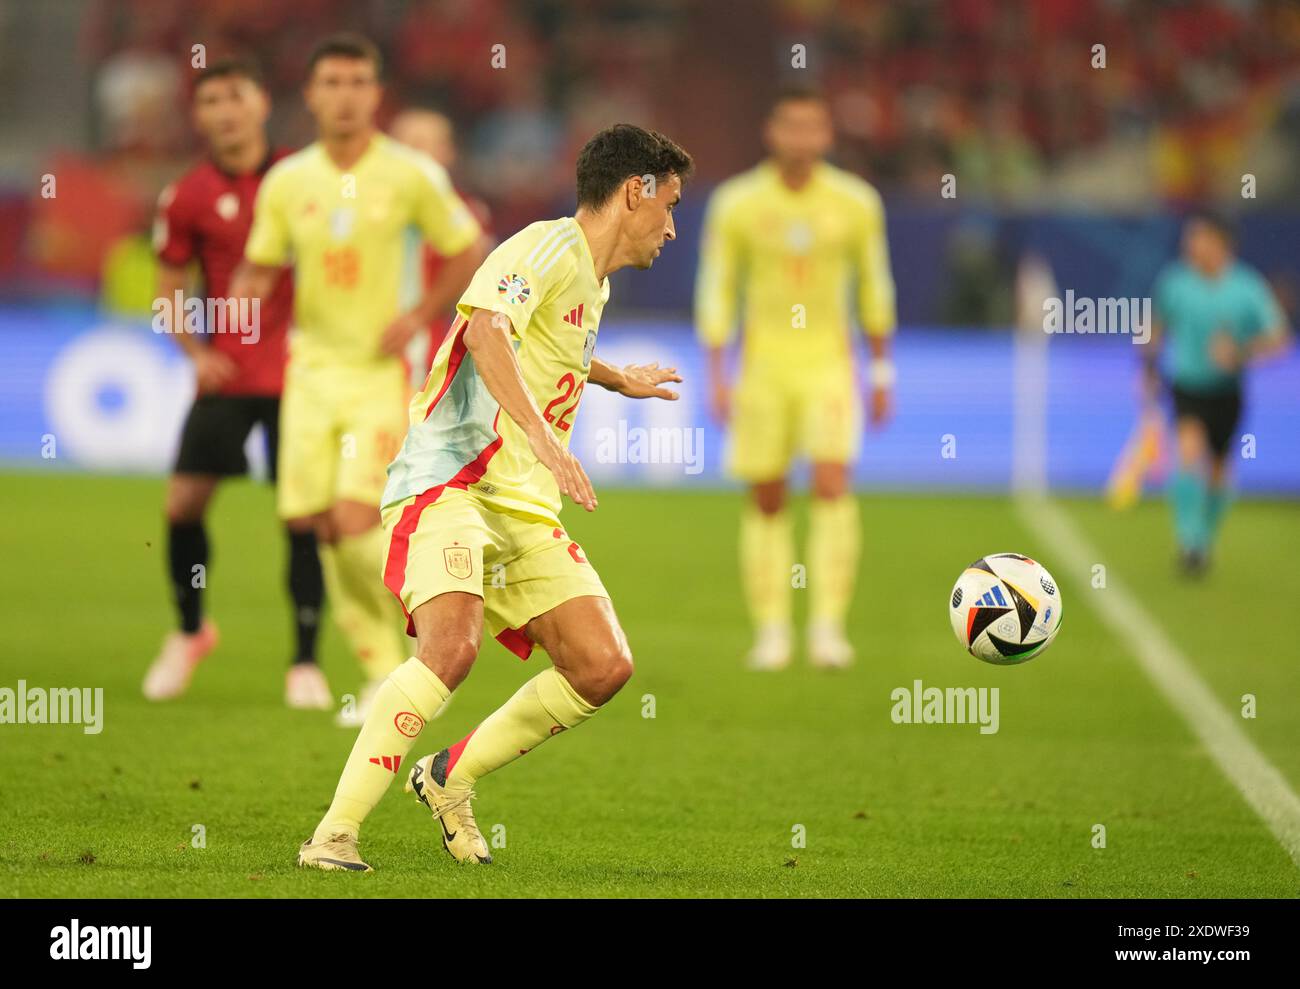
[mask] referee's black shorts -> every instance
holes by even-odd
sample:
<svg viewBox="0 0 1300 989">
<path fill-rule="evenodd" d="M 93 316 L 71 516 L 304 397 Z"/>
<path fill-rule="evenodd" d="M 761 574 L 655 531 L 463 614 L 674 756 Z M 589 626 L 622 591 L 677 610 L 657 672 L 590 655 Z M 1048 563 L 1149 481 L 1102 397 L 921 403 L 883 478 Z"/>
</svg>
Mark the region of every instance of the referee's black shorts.
<svg viewBox="0 0 1300 989">
<path fill-rule="evenodd" d="M 254 425 L 260 423 L 264 430 L 268 468 L 272 482 L 276 478 L 279 432 L 279 398 L 272 396 L 247 396 L 203 395 L 196 399 L 185 422 L 174 472 L 236 477 L 248 473 L 245 444 Z"/>
<path fill-rule="evenodd" d="M 1209 447 L 1216 457 L 1222 458 L 1235 438 L 1242 411 L 1242 394 L 1239 388 L 1215 391 L 1204 391 L 1186 388 L 1174 382 L 1171 387 L 1176 420 L 1189 418 L 1200 422 L 1205 429 Z"/>
</svg>

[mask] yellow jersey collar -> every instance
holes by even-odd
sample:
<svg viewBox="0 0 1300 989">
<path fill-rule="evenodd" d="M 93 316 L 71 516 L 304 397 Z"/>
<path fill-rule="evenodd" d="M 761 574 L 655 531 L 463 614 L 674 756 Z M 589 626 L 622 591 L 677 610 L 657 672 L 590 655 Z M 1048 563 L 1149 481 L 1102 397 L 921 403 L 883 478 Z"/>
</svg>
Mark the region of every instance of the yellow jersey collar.
<svg viewBox="0 0 1300 989">
<path fill-rule="evenodd" d="M 594 256 L 592 253 L 584 231 L 580 223 L 579 224 L 574 216 L 564 218 L 576 228 L 579 235 L 578 239 L 582 247 L 583 253 L 586 258 L 588 267 L 594 278 L 595 274 Z M 603 299 L 608 297 L 609 289 L 609 280 L 607 275 L 600 284 Z"/>
</svg>

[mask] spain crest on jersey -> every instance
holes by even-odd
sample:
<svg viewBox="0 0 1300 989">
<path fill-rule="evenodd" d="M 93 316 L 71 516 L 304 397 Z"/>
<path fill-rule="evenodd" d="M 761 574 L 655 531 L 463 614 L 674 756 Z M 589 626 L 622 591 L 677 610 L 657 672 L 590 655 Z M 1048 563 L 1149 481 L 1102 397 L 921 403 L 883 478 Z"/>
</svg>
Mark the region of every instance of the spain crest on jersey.
<svg viewBox="0 0 1300 989">
<path fill-rule="evenodd" d="M 467 579 L 472 573 L 472 560 L 469 549 L 465 547 L 448 547 L 443 550 L 446 568 L 449 574 L 459 579 Z"/>
<path fill-rule="evenodd" d="M 506 301 L 513 304 L 525 302 L 531 294 L 531 289 L 523 276 L 515 273 L 511 273 L 501 278 L 498 283 L 498 294 L 505 297 Z"/>
</svg>

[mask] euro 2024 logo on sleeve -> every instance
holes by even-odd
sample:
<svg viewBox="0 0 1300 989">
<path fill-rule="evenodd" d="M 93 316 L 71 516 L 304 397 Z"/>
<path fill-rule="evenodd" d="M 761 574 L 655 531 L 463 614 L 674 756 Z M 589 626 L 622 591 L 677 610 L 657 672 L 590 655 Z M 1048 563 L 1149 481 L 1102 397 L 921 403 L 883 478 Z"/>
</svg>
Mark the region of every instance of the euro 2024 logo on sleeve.
<svg viewBox="0 0 1300 989">
<path fill-rule="evenodd" d="M 525 277 L 516 273 L 512 273 L 502 277 L 498 283 L 498 293 L 505 298 L 508 303 L 515 304 L 525 302 L 532 292 Z"/>
</svg>

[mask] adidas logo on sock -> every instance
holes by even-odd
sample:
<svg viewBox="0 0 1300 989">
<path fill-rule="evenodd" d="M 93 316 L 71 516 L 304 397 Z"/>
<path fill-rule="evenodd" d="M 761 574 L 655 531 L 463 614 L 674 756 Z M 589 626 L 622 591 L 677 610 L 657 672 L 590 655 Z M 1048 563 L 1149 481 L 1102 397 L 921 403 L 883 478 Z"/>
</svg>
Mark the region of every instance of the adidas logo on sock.
<svg viewBox="0 0 1300 989">
<path fill-rule="evenodd" d="M 402 757 L 398 755 L 393 756 L 371 757 L 368 762 L 377 765 L 381 765 L 386 769 L 394 773 L 398 771 Z"/>
</svg>

